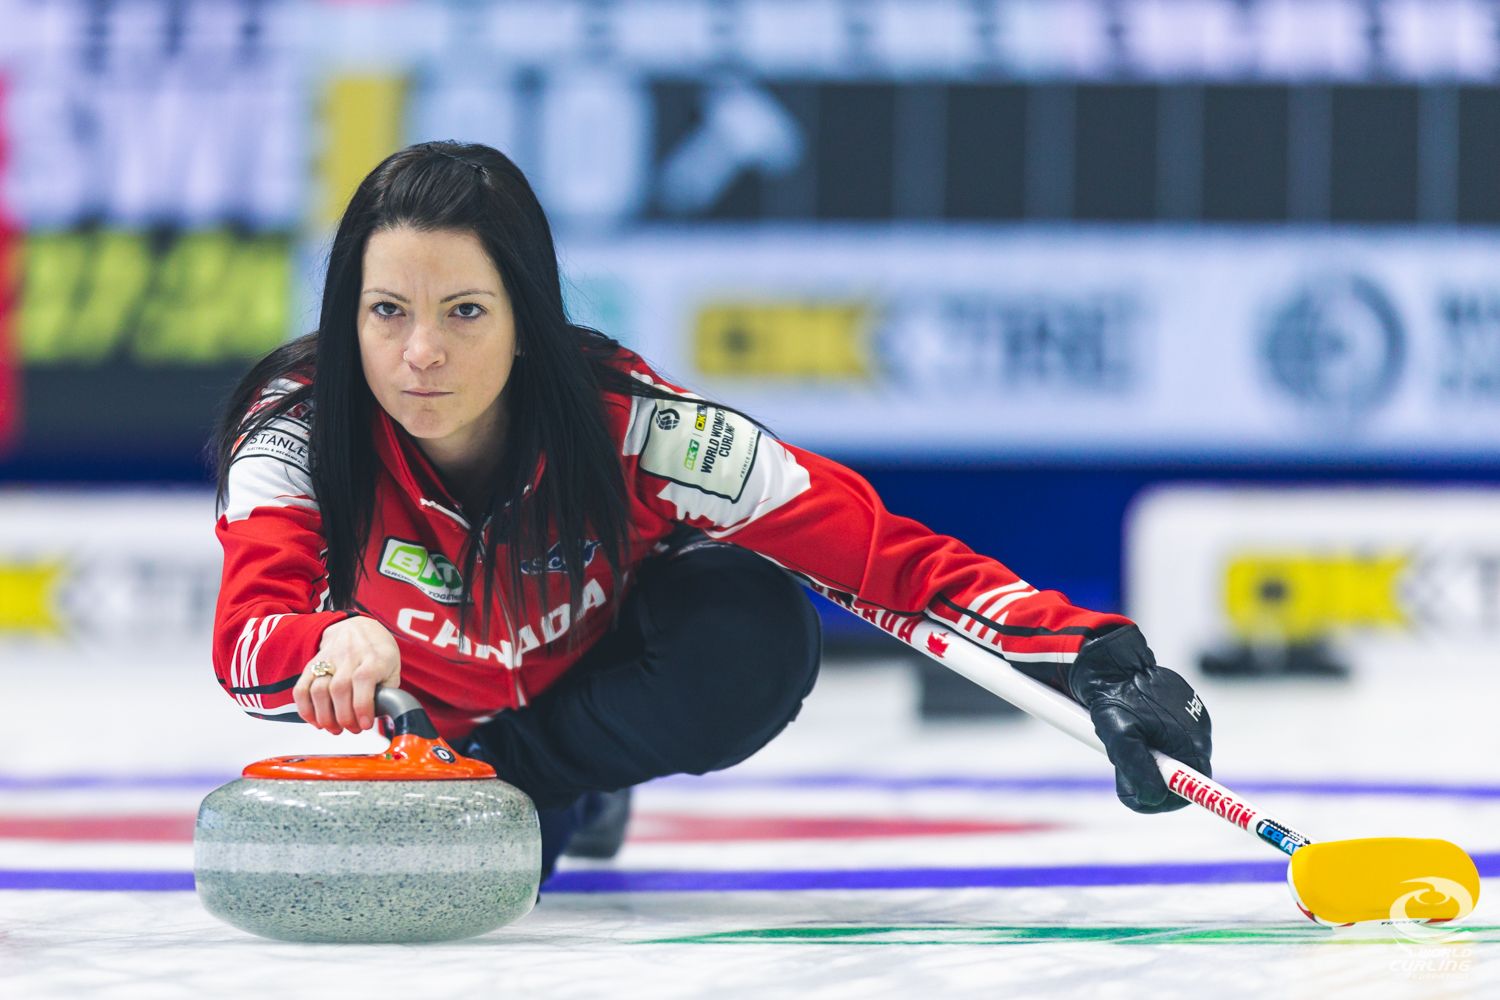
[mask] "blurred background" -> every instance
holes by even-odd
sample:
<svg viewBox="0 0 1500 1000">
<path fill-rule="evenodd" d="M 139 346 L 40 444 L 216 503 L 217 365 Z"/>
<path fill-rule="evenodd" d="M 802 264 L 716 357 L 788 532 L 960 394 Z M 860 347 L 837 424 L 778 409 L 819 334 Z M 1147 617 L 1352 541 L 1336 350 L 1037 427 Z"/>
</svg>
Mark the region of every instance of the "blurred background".
<svg viewBox="0 0 1500 1000">
<path fill-rule="evenodd" d="M 891 509 L 951 534 L 1081 605 L 1137 615 L 1165 662 L 1195 677 L 1347 676 L 1371 642 L 1446 642 L 1483 655 L 1500 625 L 1500 208 L 1500 5 L 1483 0 L 0 0 L 0 481 L 0 631 L 30 643 L 205 643 L 218 574 L 203 446 L 226 392 L 257 355 L 313 327 L 329 230 L 361 176 L 407 142 L 452 137 L 497 145 L 526 170 L 556 225 L 571 317 L 618 338 L 682 383 L 751 412 L 788 440 L 850 464 L 873 482 Z M 829 649 L 868 653 L 880 633 L 826 605 Z M 925 695 L 930 715 L 994 709 L 929 675 Z"/>
</svg>

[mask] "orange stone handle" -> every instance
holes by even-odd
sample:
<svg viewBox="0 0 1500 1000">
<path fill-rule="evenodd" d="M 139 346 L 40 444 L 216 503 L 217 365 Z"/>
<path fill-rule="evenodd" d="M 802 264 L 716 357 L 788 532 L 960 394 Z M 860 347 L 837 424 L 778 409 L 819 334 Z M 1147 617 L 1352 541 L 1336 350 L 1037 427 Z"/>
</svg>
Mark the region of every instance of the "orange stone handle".
<svg viewBox="0 0 1500 1000">
<path fill-rule="evenodd" d="M 392 718 L 393 740 L 384 753 L 363 755 L 312 755 L 275 757 L 253 763 L 244 768 L 242 776 L 246 778 L 293 780 L 358 780 L 389 781 L 468 780 L 496 779 L 496 773 L 490 765 L 458 754 L 439 736 L 420 704 L 409 694 L 393 688 L 378 688 L 375 701 L 378 714 Z"/>
</svg>

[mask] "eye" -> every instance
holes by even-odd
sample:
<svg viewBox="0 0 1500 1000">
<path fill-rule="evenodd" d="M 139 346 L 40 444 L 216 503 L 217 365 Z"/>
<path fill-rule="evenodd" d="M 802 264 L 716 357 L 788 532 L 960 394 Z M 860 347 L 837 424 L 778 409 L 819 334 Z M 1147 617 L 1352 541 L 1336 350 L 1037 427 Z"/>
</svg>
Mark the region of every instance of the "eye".
<svg viewBox="0 0 1500 1000">
<path fill-rule="evenodd" d="M 453 314 L 464 319 L 474 319 L 483 315 L 485 311 L 481 306 L 476 303 L 461 303 L 454 308 Z"/>
<path fill-rule="evenodd" d="M 373 312 L 378 316 L 385 318 L 390 318 L 400 314 L 400 309 L 398 305 L 392 302 L 387 301 L 383 301 L 375 304 L 371 307 Z"/>
</svg>

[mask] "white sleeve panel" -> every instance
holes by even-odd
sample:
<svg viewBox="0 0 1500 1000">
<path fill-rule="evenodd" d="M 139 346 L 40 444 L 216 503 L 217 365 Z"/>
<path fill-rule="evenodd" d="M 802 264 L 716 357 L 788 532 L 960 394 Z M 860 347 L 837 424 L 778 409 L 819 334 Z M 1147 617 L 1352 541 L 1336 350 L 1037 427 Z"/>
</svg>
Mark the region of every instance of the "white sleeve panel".
<svg viewBox="0 0 1500 1000">
<path fill-rule="evenodd" d="M 639 455 L 645 444 L 655 410 L 652 400 L 644 397 L 631 396 L 631 409 L 627 428 L 621 451 L 622 455 L 627 457 Z"/>
<path fill-rule="evenodd" d="M 723 538 L 731 535 L 763 516 L 781 507 L 800 494 L 811 489 L 810 474 L 780 443 L 767 437 L 762 437 L 757 458 L 740 501 L 702 516 L 711 517 L 721 528 L 703 530 L 712 537 Z M 661 496 L 667 498 L 669 490 L 663 490 Z M 668 489 L 681 489 L 674 486 Z"/>
<path fill-rule="evenodd" d="M 675 506 L 677 521 L 707 519 L 714 527 L 702 526 L 713 537 L 725 537 L 783 505 L 811 487 L 809 474 L 793 455 L 740 414 L 697 400 L 682 402 L 641 399 L 635 405 L 624 451 L 638 453 L 641 487 Z"/>
<path fill-rule="evenodd" d="M 304 407 L 297 406 L 287 415 L 272 422 L 240 443 L 230 468 L 223 514 L 231 522 L 247 518 L 255 508 L 270 506 L 294 506 L 317 510 L 309 469 L 309 415 Z M 258 402 L 257 408 L 268 404 L 286 391 L 279 379 Z"/>
</svg>

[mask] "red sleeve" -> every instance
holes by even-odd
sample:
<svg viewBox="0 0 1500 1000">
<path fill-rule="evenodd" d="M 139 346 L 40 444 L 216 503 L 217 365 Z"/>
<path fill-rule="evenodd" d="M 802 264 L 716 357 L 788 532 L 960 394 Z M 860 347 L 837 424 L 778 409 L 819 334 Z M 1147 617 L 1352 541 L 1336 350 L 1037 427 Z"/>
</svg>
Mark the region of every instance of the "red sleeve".
<svg viewBox="0 0 1500 1000">
<path fill-rule="evenodd" d="M 816 584 L 837 601 L 843 593 L 853 601 L 840 601 L 892 632 L 900 629 L 880 612 L 906 617 L 924 613 L 961 629 L 974 638 L 997 646 L 1008 660 L 1070 662 L 1088 637 L 1130 622 L 1124 617 L 1074 607 L 1059 591 L 1037 591 L 997 560 L 978 554 L 956 539 L 933 532 L 917 521 L 888 513 L 871 485 L 854 472 L 820 456 L 784 444 L 780 448 L 809 472 L 809 489 L 732 535 L 735 542 L 768 556 Z"/>
<path fill-rule="evenodd" d="M 327 595 L 320 516 L 307 470 L 307 423 L 305 411 L 293 412 L 243 442 L 231 467 L 225 501 L 216 530 L 224 552 L 223 574 L 215 615 L 213 657 L 216 679 L 249 715 L 299 722 L 290 690 L 319 647 L 323 630 L 350 613 L 324 611 Z M 272 397 L 288 387 L 274 385 L 267 395 Z"/>
<path fill-rule="evenodd" d="M 954 538 L 937 534 L 915 521 L 888 513 L 872 487 L 854 472 L 818 455 L 776 441 L 739 415 L 708 404 L 635 399 L 621 446 L 638 501 L 662 516 L 697 526 L 713 537 L 729 540 L 760 553 L 804 578 L 817 589 L 898 635 L 902 623 L 927 615 L 964 630 L 971 638 L 993 645 L 1010 661 L 1072 662 L 1086 638 L 1130 622 L 1124 617 L 1073 607 L 1062 593 L 1034 589 L 997 560 L 977 554 Z"/>
</svg>

